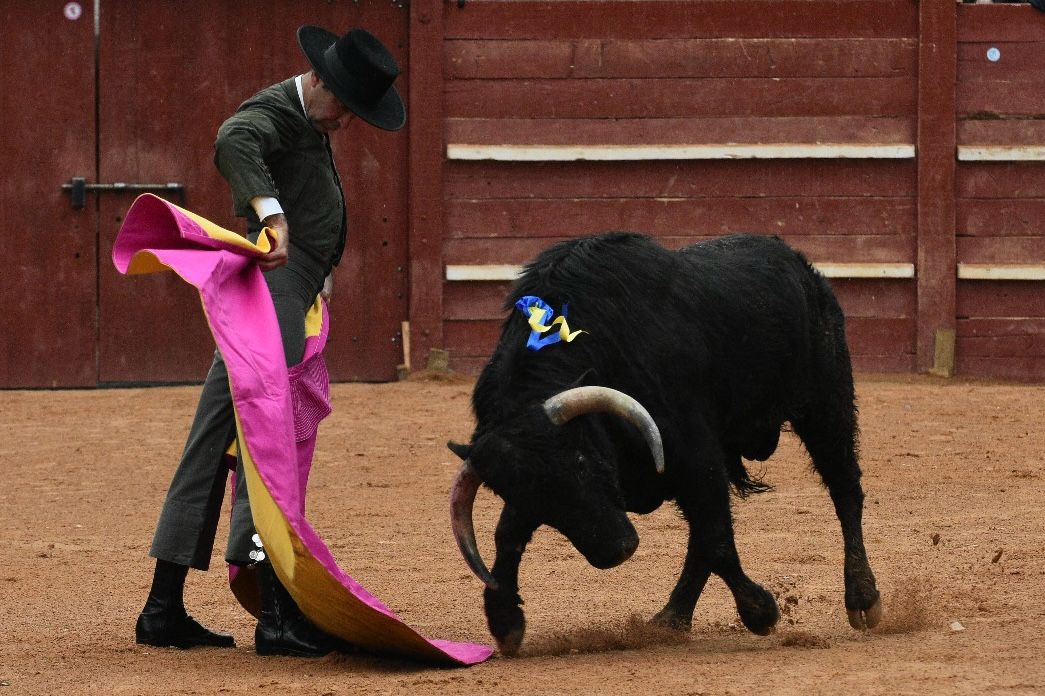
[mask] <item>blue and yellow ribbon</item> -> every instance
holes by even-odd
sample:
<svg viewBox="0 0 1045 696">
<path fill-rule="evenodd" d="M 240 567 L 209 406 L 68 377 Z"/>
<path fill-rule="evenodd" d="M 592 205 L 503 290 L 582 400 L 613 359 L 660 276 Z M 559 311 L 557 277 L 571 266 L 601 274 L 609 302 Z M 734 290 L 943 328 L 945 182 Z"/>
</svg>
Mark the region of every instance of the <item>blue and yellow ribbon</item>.
<svg viewBox="0 0 1045 696">
<path fill-rule="evenodd" d="M 581 330 L 571 332 L 566 318 L 568 307 L 563 305 L 560 316 L 556 317 L 546 324 L 544 322 L 554 316 L 555 312 L 547 303 L 537 296 L 523 296 L 515 303 L 515 307 L 521 311 L 527 318 L 531 331 L 527 343 L 527 348 L 536 351 L 549 345 L 562 341 L 571 342 L 579 335 L 588 332 Z M 559 330 L 546 336 L 556 325 L 560 326 Z"/>
</svg>

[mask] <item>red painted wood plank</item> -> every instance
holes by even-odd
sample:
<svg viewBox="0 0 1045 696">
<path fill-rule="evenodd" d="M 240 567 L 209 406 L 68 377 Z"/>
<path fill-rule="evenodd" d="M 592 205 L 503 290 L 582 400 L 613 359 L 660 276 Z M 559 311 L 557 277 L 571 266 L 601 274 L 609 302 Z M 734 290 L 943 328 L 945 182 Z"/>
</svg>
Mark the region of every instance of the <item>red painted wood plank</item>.
<svg viewBox="0 0 1045 696">
<path fill-rule="evenodd" d="M 580 118 L 569 119 L 555 118 L 451 118 L 446 120 L 446 143 L 534 145 L 640 144 L 805 143 L 879 144 L 914 143 L 914 120 L 910 117 L 819 116 L 807 117 L 755 117 L 690 118 L 630 118 L 626 119 Z"/>
<path fill-rule="evenodd" d="M 956 228 L 960 236 L 985 237 L 1010 237 L 1041 236 L 1045 239 L 1045 199 L 1000 199 L 958 199 L 957 206 Z M 1038 256 L 1027 259 L 1026 263 L 1045 261 L 1045 257 Z"/>
<path fill-rule="evenodd" d="M 596 39 L 508 40 L 450 40 L 445 43 L 445 69 L 449 79 L 592 78 L 630 77 L 640 78 L 725 77 L 892 77 L 916 75 L 917 47 L 914 39 L 775 39 L 757 38 L 616 40 L 600 38 Z"/>
<path fill-rule="evenodd" d="M 851 355 L 854 371 L 858 373 L 857 377 L 859 380 L 859 373 L 867 374 L 878 373 L 907 373 L 915 371 L 915 355 L 905 353 L 889 355 L 875 356 L 856 354 Z"/>
<path fill-rule="evenodd" d="M 850 317 L 846 316 L 846 336 L 852 352 L 865 355 L 890 355 L 898 353 L 914 354 L 915 340 L 915 319 L 911 317 L 891 318 L 869 317 Z"/>
<path fill-rule="evenodd" d="M 908 279 L 842 279 L 836 278 L 829 281 L 844 312 L 847 317 L 874 317 L 907 318 L 916 316 L 916 282 Z"/>
<path fill-rule="evenodd" d="M 918 3 L 919 26 L 918 136 L 917 265 L 918 308 L 916 352 L 918 369 L 924 371 L 947 367 L 935 365 L 937 336 L 953 329 L 955 297 L 955 206 L 954 202 L 956 130 L 955 126 L 956 44 L 955 3 L 938 1 Z"/>
<path fill-rule="evenodd" d="M 915 204 L 909 199 L 819 198 L 723 198 L 719 199 L 601 200 L 546 200 L 447 201 L 446 232 L 449 237 L 530 236 L 537 237 L 595 233 L 615 229 L 628 229 L 660 234 L 719 235 L 740 232 L 768 233 L 786 235 L 915 235 Z"/>
<path fill-rule="evenodd" d="M 501 320 L 506 314 L 503 305 L 511 287 L 511 282 L 461 281 L 463 282 L 447 282 L 444 287 L 444 320 Z"/>
<path fill-rule="evenodd" d="M 960 319 L 977 318 L 1045 318 L 1045 285 L 1038 281 L 960 281 L 957 290 L 957 313 Z"/>
<path fill-rule="evenodd" d="M 960 319 L 957 326 L 957 337 L 972 338 L 1007 336 L 1038 336 L 1045 337 L 1045 317 L 1016 318 L 1008 317 L 1001 318 L 976 318 Z M 1041 354 L 1045 354 L 1044 349 Z"/>
<path fill-rule="evenodd" d="M 962 5 L 957 8 L 957 28 L 959 40 L 964 43 L 969 42 L 982 42 L 1045 41 L 1045 17 L 1027 4 L 1017 5 L 1000 4 L 986 5 Z"/>
<path fill-rule="evenodd" d="M 446 114 L 451 117 L 474 118 L 659 118 L 725 116 L 901 116 L 914 113 L 916 104 L 916 81 L 911 77 L 891 78 L 668 79 L 494 80 L 458 80 L 447 83 L 445 93 Z"/>
<path fill-rule="evenodd" d="M 500 336 L 502 322 L 498 320 L 450 320 L 444 322 L 444 335 L 445 347 L 452 355 L 473 357 L 490 355 L 495 347 Z"/>
<path fill-rule="evenodd" d="M 411 364 L 421 366 L 432 348 L 443 348 L 442 272 L 443 210 L 442 177 L 443 156 L 441 136 L 443 119 L 442 98 L 442 8 L 439 0 L 412 0 L 410 7 L 410 44 L 412 75 L 409 85 L 410 118 L 408 123 L 410 140 L 409 171 L 409 273 L 410 293 L 409 318 L 411 329 Z"/>
<path fill-rule="evenodd" d="M 960 337 L 958 339 L 964 357 L 987 357 L 995 359 L 1028 357 L 1032 356 L 1045 357 L 1045 334 L 1037 334 L 1029 333 L 1021 335 L 1000 335 L 994 336 Z"/>
<path fill-rule="evenodd" d="M 1036 117 L 1045 115 L 1045 80 L 1040 74 L 1031 79 L 1007 79 L 964 82 L 958 85 L 957 96 L 957 112 L 960 118 L 965 118 L 971 115 L 1003 115 L 1015 117 Z"/>
<path fill-rule="evenodd" d="M 1045 120 L 1033 119 L 1008 119 L 1004 120 L 992 119 L 967 119 L 958 121 L 957 131 L 959 145 L 1045 145 Z"/>
<path fill-rule="evenodd" d="M 1045 199 L 1045 165 L 1040 162 L 965 162 L 958 165 L 956 195 L 960 198 L 1008 199 L 1035 198 Z"/>
<path fill-rule="evenodd" d="M 959 321 L 957 337 L 963 347 L 963 355 L 970 356 L 1006 358 L 1004 357 L 1045 356 L 1045 319 L 1037 318 L 1020 321 L 1011 319 L 976 319 Z"/>
<path fill-rule="evenodd" d="M 1040 382 L 1045 380 L 1045 357 L 1034 356 L 1030 357 L 1018 357 L 1002 358 L 994 356 L 988 357 L 969 357 L 963 356 L 960 342 L 957 348 L 956 371 L 958 375 L 1024 382 Z"/>
<path fill-rule="evenodd" d="M 787 242 L 807 255 L 811 261 L 854 262 L 911 262 L 914 257 L 916 242 L 913 236 L 878 236 L 856 235 L 820 236 L 784 237 Z M 559 236 L 542 238 L 522 237 L 468 239 L 448 239 L 445 245 L 444 259 L 447 264 L 524 264 L 543 249 L 568 237 Z M 669 248 L 676 248 L 716 236 L 689 236 L 659 235 L 657 241 Z"/>
<path fill-rule="evenodd" d="M 445 194 L 448 199 L 475 200 L 479 199 L 562 198 L 685 198 L 733 196 L 746 197 L 786 196 L 791 197 L 827 196 L 913 198 L 916 185 L 916 163 L 912 160 L 845 160 L 812 159 L 808 160 L 745 160 L 517 163 L 487 162 L 449 162 L 445 168 Z"/>
<path fill-rule="evenodd" d="M 447 38 L 515 39 L 557 37 L 584 38 L 680 38 L 724 36 L 733 37 L 913 37 L 917 31 L 916 9 L 906 0 L 750 0 L 743 2 L 732 0 L 635 2 L 623 1 L 599 2 L 596 10 L 590 2 L 514 2 L 510 0 L 468 0 L 463 7 L 451 2 L 445 3 Z"/>
<path fill-rule="evenodd" d="M 1021 43 L 993 42 L 959 44 L 958 49 L 957 75 L 959 83 L 1002 80 L 1032 80 L 1045 70 L 1045 35 L 1041 41 Z M 989 56 L 993 56 L 996 60 L 991 60 Z"/>
<path fill-rule="evenodd" d="M 957 249 L 958 259 L 963 263 L 999 263 L 1022 264 L 1045 263 L 1045 236 L 1040 235 L 1040 229 L 1034 236 L 1020 237 L 992 237 L 984 236 L 974 237 L 958 236 L 957 241 Z M 1045 286 L 1038 286 L 1045 291 Z"/>
</svg>

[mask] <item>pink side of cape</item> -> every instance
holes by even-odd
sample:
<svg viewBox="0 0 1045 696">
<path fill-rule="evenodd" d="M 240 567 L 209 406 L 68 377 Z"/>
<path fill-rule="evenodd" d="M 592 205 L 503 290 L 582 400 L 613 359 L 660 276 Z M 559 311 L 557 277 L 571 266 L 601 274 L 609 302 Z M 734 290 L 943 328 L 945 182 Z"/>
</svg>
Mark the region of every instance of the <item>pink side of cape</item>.
<svg viewBox="0 0 1045 696">
<path fill-rule="evenodd" d="M 140 196 L 129 209 L 114 245 L 113 261 L 120 273 L 126 273 L 135 255 L 146 251 L 199 290 L 211 330 L 226 363 L 237 413 L 259 474 L 296 535 L 326 571 L 369 608 L 401 622 L 390 609 L 340 569 L 328 548 L 304 517 L 304 481 L 309 467 L 288 459 L 286 452 L 297 452 L 291 394 L 277 320 L 264 279 L 253 258 L 259 253 L 211 238 L 198 224 L 176 207 L 153 195 Z M 489 657 L 493 650 L 486 645 L 427 640 L 454 662 L 465 665 L 478 663 Z M 307 442 L 300 453 L 311 460 L 312 446 Z"/>
</svg>

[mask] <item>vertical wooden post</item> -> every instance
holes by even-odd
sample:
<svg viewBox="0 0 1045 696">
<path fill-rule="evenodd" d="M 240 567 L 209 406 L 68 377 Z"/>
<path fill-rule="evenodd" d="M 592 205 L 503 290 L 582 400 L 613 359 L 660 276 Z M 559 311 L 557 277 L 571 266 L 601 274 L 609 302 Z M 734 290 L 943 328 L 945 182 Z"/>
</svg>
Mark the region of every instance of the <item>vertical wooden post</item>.
<svg viewBox="0 0 1045 696">
<path fill-rule="evenodd" d="M 922 0 L 919 4 L 919 45 L 917 151 L 918 160 L 917 221 L 917 370 L 949 375 L 953 372 L 956 301 L 955 179 L 956 173 L 956 75 L 957 56 L 956 5 L 955 0 Z"/>
<path fill-rule="evenodd" d="M 410 146 L 409 163 L 409 315 L 411 326 L 411 364 L 425 365 L 424 358 L 432 348 L 443 348 L 442 321 L 442 250 L 444 219 L 443 202 L 443 12 L 441 0 L 413 0 L 410 4 L 410 57 L 408 129 Z"/>
</svg>

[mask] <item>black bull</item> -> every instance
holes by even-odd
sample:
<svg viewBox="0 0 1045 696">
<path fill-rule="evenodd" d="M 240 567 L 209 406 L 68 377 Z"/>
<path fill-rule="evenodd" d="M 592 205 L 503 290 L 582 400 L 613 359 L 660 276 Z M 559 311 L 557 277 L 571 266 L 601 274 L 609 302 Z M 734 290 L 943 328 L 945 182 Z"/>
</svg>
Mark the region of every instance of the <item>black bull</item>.
<svg viewBox="0 0 1045 696">
<path fill-rule="evenodd" d="M 689 525 L 688 549 L 679 580 L 655 622 L 688 630 L 696 602 L 711 573 L 720 576 L 732 591 L 742 623 L 755 634 L 769 634 L 779 617 L 774 597 L 742 571 L 731 524 L 730 489 L 742 496 L 769 488 L 748 476 L 742 459 L 766 460 L 774 452 L 785 421 L 804 444 L 834 503 L 844 542 L 845 605 L 853 628 L 872 627 L 882 618 L 879 596 L 863 543 L 861 474 L 857 459 L 857 411 L 842 312 L 826 281 L 796 252 L 774 237 L 739 235 L 697 244 L 673 253 L 639 234 L 612 233 L 560 243 L 538 255 L 515 284 L 505 306 L 511 310 L 495 352 L 477 382 L 472 399 L 477 425 L 469 445 L 449 444 L 464 461 L 451 495 L 455 536 L 470 567 L 486 584 L 484 599 L 489 627 L 503 653 L 512 654 L 521 646 L 525 625 L 518 588 L 518 569 L 525 546 L 542 523 L 559 530 L 594 567 L 608 568 L 627 560 L 637 547 L 638 536 L 626 513 L 648 513 L 673 498 Z M 536 351 L 526 348 L 532 327 L 514 305 L 523 296 L 539 296 L 557 313 L 566 305 L 568 327 L 587 332 Z M 488 572 L 477 550 L 471 517 L 476 490 L 483 482 L 505 501 L 495 534 L 496 558 Z"/>
</svg>

